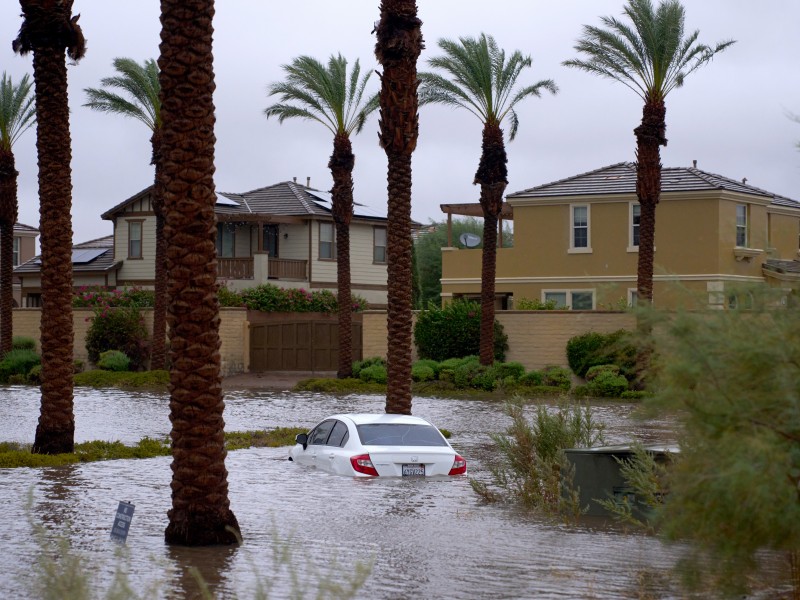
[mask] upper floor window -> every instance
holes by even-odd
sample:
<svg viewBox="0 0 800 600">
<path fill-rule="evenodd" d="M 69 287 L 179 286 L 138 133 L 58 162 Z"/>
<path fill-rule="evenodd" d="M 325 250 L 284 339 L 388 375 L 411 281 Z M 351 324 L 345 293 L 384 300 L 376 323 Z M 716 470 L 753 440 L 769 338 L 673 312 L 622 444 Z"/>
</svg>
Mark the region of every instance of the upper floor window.
<svg viewBox="0 0 800 600">
<path fill-rule="evenodd" d="M 333 223 L 321 222 L 319 224 L 319 259 L 331 260 L 335 259 L 335 231 Z"/>
<path fill-rule="evenodd" d="M 590 239 L 590 209 L 588 205 L 571 205 L 570 209 L 571 211 L 570 247 L 569 252 L 591 252 Z"/>
<path fill-rule="evenodd" d="M 632 249 L 636 249 L 640 244 L 640 228 L 641 208 L 640 204 L 633 203 L 629 206 L 631 207 L 630 218 L 630 245 Z"/>
<path fill-rule="evenodd" d="M 551 290 L 543 292 L 543 302 L 555 301 L 557 309 L 590 310 L 594 310 L 594 290 Z"/>
<path fill-rule="evenodd" d="M 15 267 L 20 264 L 20 237 L 13 237 L 13 266 Z"/>
<path fill-rule="evenodd" d="M 736 206 L 736 247 L 748 247 L 748 214 L 747 205 L 740 205 L 742 204 Z"/>
<path fill-rule="evenodd" d="M 233 258 L 235 255 L 235 224 L 227 222 L 217 224 L 217 238 L 216 242 L 217 248 L 217 256 L 223 258 Z"/>
<path fill-rule="evenodd" d="M 382 227 L 376 227 L 372 229 L 374 234 L 373 238 L 374 242 L 373 249 L 373 263 L 387 263 L 387 229 Z"/>
<path fill-rule="evenodd" d="M 142 246 L 142 235 L 143 225 L 142 221 L 128 221 L 128 259 L 143 259 Z"/>
</svg>

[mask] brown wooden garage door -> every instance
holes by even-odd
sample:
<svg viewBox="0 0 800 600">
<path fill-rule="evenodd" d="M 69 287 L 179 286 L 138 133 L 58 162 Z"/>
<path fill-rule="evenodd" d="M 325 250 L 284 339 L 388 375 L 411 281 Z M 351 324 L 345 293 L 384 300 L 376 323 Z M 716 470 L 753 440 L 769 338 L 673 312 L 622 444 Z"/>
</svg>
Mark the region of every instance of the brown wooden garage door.
<svg viewBox="0 0 800 600">
<path fill-rule="evenodd" d="M 338 323 L 330 320 L 318 321 L 309 321 L 305 320 L 250 324 L 250 370 L 255 372 L 272 371 L 336 371 L 338 367 Z M 362 360 L 362 323 L 352 322 L 353 360 Z"/>
</svg>

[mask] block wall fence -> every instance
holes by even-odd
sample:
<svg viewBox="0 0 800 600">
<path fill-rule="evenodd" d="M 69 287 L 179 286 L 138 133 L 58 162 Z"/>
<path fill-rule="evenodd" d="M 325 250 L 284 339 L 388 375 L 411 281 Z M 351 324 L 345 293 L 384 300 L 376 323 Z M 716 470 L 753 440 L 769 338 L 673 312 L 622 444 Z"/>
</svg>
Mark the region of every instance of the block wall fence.
<svg viewBox="0 0 800 600">
<path fill-rule="evenodd" d="M 635 316 L 627 312 L 582 311 L 497 311 L 496 318 L 503 326 L 508 338 L 509 348 L 505 360 L 522 363 L 527 369 L 540 369 L 548 365 L 568 366 L 565 351 L 567 341 L 572 337 L 591 331 L 604 333 L 622 329 L 632 330 L 635 326 Z M 246 308 L 224 308 L 220 310 L 221 374 L 225 376 L 249 371 L 249 327 Z M 363 357 L 381 356 L 385 358 L 387 353 L 387 316 L 385 311 L 367 311 L 362 314 L 363 322 Z M 13 323 L 14 335 L 30 337 L 40 342 L 40 309 L 14 309 Z M 88 362 L 84 339 L 94 312 L 90 309 L 74 309 L 75 346 L 74 351 L 75 358 Z M 143 310 L 148 329 L 152 332 L 152 310 Z M 416 350 L 412 353 L 416 361 Z"/>
</svg>

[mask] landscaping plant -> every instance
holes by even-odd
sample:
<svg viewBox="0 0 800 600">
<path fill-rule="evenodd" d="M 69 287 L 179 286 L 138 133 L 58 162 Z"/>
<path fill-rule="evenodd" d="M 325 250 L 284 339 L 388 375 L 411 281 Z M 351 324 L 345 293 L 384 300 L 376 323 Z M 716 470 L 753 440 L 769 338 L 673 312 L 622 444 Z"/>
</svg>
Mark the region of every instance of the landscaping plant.
<svg viewBox="0 0 800 600">
<path fill-rule="evenodd" d="M 455 300 L 440 308 L 432 305 L 418 314 L 414 330 L 414 339 L 420 357 L 438 361 L 478 354 L 480 339 L 480 325 L 481 313 L 479 304 L 468 300 Z M 494 331 L 494 360 L 503 361 L 508 347 L 507 337 L 501 324 L 495 320 Z"/>
<path fill-rule="evenodd" d="M 149 336 L 141 312 L 136 306 L 110 308 L 106 307 L 95 309 L 95 314 L 86 336 L 86 347 L 89 359 L 96 366 L 100 360 L 100 354 L 108 350 L 117 350 L 124 353 L 130 360 L 130 370 L 142 370 L 149 354 L 148 348 Z"/>
</svg>

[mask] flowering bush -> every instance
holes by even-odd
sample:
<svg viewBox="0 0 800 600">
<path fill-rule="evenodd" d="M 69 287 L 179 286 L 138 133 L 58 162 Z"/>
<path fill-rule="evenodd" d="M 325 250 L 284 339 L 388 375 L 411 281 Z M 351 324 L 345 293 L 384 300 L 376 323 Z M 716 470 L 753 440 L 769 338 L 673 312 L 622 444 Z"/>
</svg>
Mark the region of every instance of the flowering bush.
<svg viewBox="0 0 800 600">
<path fill-rule="evenodd" d="M 120 289 L 108 290 L 97 287 L 81 286 L 74 292 L 72 306 L 76 308 L 98 308 L 123 307 L 134 307 L 145 308 L 154 306 L 154 292 L 150 290 L 145 290 L 137 287 Z"/>
<path fill-rule="evenodd" d="M 302 288 L 289 288 L 285 289 L 271 284 L 264 284 L 243 290 L 240 294 L 241 300 L 248 309 L 266 312 L 310 312 L 333 313 L 338 310 L 338 300 L 336 295 L 328 290 L 322 290 L 310 292 Z M 363 310 L 368 306 L 366 300 L 357 296 L 351 296 L 351 306 L 354 313 Z"/>
<path fill-rule="evenodd" d="M 109 350 L 117 350 L 124 353 L 130 360 L 130 370 L 140 370 L 144 368 L 149 352 L 148 332 L 139 308 L 135 306 L 124 306 L 114 307 L 104 306 L 95 308 L 95 314 L 86 336 L 86 347 L 89 359 L 93 363 L 97 365 L 101 359 L 101 354 Z"/>
</svg>

